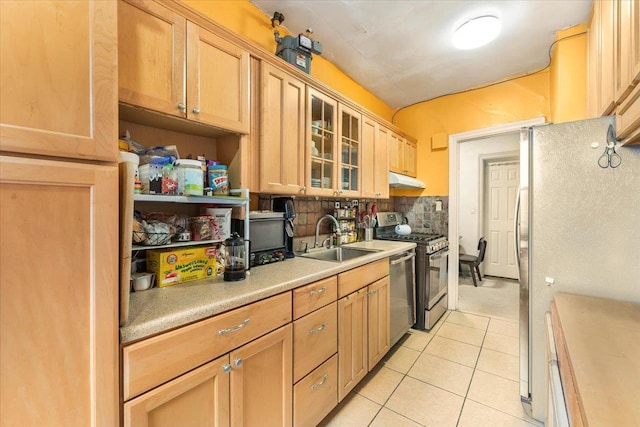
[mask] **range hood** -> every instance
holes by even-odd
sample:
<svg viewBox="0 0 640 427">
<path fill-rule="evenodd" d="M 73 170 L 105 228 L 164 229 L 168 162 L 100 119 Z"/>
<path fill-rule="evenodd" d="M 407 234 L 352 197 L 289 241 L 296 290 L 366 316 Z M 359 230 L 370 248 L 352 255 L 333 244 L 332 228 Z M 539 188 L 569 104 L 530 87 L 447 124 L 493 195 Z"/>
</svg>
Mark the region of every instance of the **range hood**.
<svg viewBox="0 0 640 427">
<path fill-rule="evenodd" d="M 398 174 L 390 171 L 389 176 L 389 187 L 391 188 L 420 189 L 426 188 L 425 184 L 421 181 L 415 178 L 404 175 Z"/>
</svg>

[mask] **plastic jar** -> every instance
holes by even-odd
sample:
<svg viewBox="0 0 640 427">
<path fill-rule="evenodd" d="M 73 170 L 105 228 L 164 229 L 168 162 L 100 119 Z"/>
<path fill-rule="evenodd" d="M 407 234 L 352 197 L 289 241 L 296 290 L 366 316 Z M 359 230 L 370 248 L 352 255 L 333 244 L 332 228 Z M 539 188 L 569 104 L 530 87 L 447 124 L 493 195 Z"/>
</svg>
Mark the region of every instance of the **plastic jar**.
<svg viewBox="0 0 640 427">
<path fill-rule="evenodd" d="M 185 195 L 203 196 L 203 181 L 204 175 L 201 166 L 201 162 L 197 160 L 183 159 L 179 159 L 176 163 L 178 170 L 178 194 Z"/>
<path fill-rule="evenodd" d="M 227 165 L 210 165 L 208 169 L 209 177 L 209 182 L 210 186 L 213 190 L 213 194 L 218 196 L 223 195 L 229 195 L 229 185 L 227 173 Z"/>
</svg>

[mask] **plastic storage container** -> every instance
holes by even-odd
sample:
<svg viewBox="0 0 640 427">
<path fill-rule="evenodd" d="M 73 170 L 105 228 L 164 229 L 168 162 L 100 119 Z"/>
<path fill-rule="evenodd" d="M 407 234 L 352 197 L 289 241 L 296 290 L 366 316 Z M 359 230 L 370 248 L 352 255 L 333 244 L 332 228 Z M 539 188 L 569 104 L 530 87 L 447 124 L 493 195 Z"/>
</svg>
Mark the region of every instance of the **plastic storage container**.
<svg viewBox="0 0 640 427">
<path fill-rule="evenodd" d="M 178 173 L 178 194 L 183 195 L 203 196 L 203 180 L 204 176 L 201 165 L 201 162 L 197 160 L 181 159 L 176 162 Z"/>
</svg>

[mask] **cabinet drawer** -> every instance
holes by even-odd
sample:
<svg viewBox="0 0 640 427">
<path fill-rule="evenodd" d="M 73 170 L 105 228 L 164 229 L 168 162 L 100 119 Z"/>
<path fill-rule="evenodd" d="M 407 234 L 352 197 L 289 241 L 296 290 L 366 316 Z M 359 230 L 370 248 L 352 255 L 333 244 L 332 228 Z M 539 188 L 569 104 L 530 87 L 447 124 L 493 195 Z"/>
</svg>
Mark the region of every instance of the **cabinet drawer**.
<svg viewBox="0 0 640 427">
<path fill-rule="evenodd" d="M 294 379 L 294 383 L 299 380 L 333 354 L 337 352 L 337 301 L 333 303 L 297 320 L 293 323 L 294 331 L 294 361 L 293 365 Z"/>
<path fill-rule="evenodd" d="M 231 311 L 131 345 L 123 348 L 123 397 L 125 401 L 223 354 L 291 321 L 291 293 L 287 292 Z"/>
<path fill-rule="evenodd" d="M 338 298 L 341 298 L 367 285 L 376 281 L 389 274 L 389 269 L 388 260 L 387 258 L 356 268 L 338 275 Z"/>
<path fill-rule="evenodd" d="M 317 425 L 338 403 L 337 396 L 337 355 L 335 355 L 328 360 L 294 386 L 294 426 L 300 426 L 300 427 Z"/>
<path fill-rule="evenodd" d="M 297 319 L 307 314 L 336 300 L 337 298 L 337 276 L 330 277 L 293 290 L 293 318 Z"/>
</svg>

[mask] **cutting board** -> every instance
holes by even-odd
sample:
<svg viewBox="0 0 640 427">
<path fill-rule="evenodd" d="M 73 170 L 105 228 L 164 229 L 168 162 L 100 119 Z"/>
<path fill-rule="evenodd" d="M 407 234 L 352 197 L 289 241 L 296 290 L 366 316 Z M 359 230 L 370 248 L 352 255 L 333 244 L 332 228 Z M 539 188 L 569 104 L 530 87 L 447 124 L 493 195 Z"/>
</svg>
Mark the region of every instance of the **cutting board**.
<svg viewBox="0 0 640 427">
<path fill-rule="evenodd" d="M 120 326 L 124 325 L 128 319 L 130 287 L 131 263 L 132 241 L 133 222 L 134 188 L 135 175 L 139 160 L 138 156 L 132 153 L 124 152 L 120 152 L 119 165 L 119 179 L 120 211 L 119 262 L 120 312 L 119 316 L 120 320 Z"/>
</svg>

